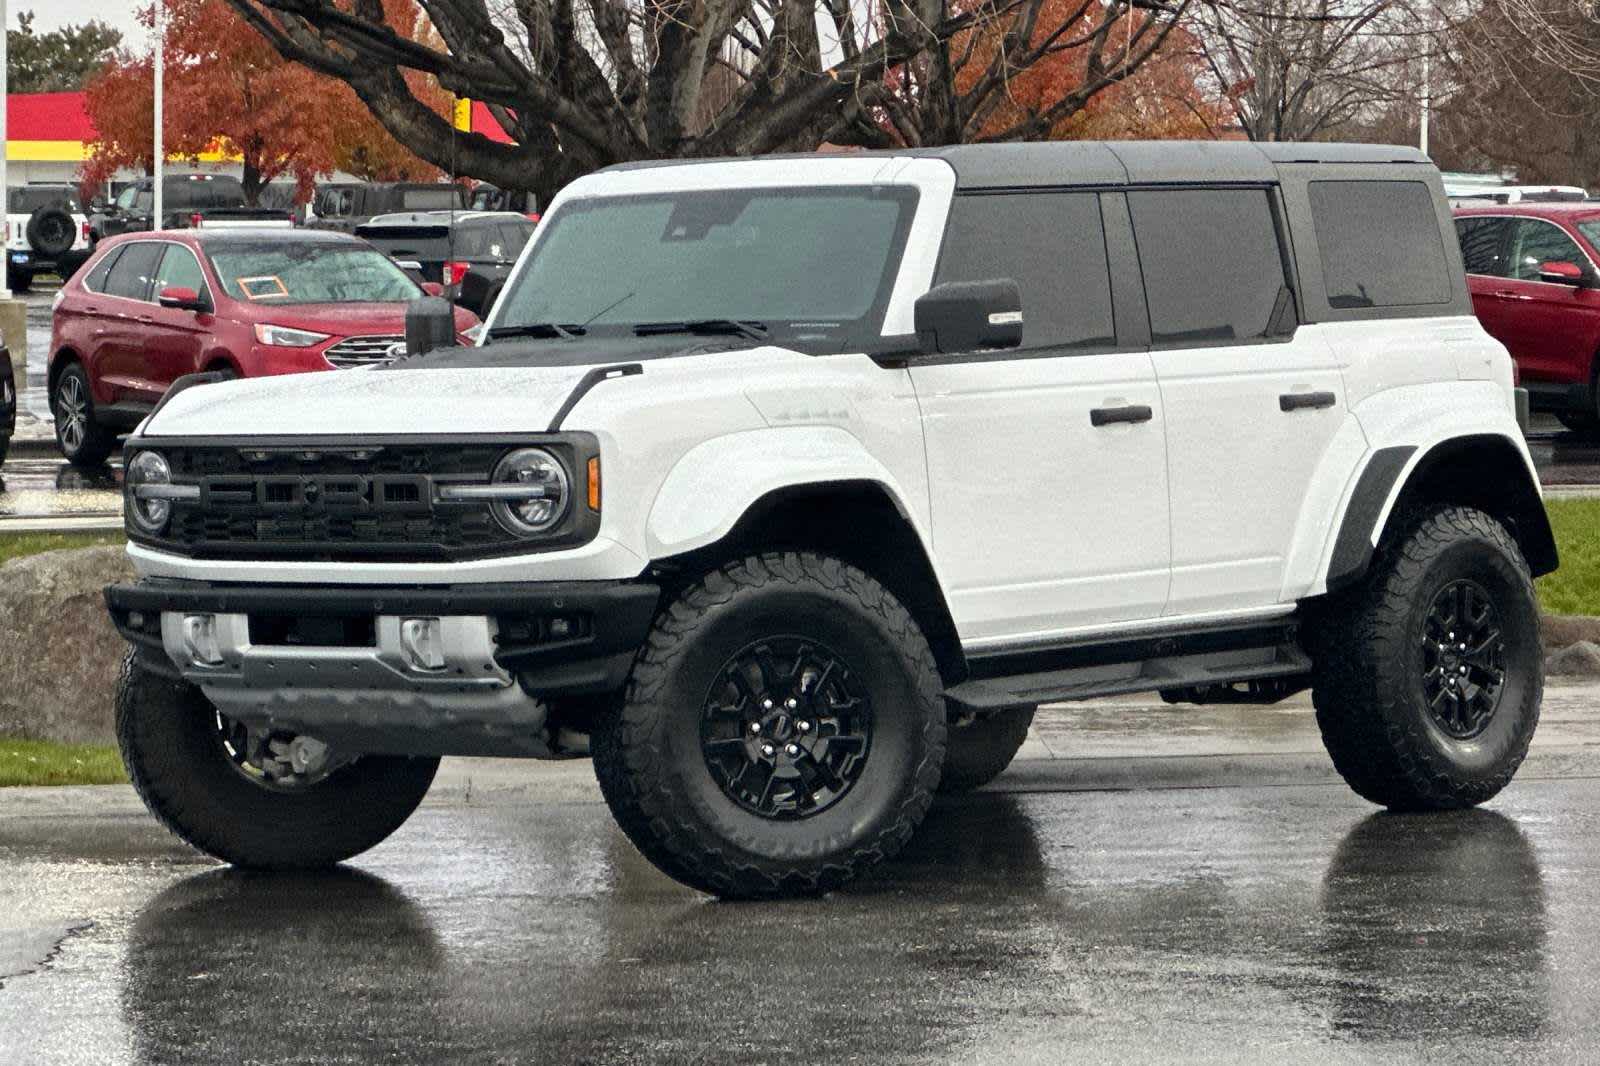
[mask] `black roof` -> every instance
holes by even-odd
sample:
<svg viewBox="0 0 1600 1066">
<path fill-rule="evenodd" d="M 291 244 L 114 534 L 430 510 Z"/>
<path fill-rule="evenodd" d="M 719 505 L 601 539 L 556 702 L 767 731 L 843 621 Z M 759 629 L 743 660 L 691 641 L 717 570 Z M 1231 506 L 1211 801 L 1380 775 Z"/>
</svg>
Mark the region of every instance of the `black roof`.
<svg viewBox="0 0 1600 1066">
<path fill-rule="evenodd" d="M 1223 141 L 1046 141 L 946 146 L 933 148 L 854 152 L 838 156 L 809 153 L 747 158 L 817 159 L 838 158 L 939 158 L 955 169 L 959 188 L 994 188 L 1073 184 L 1098 185 L 1139 184 L 1184 181 L 1269 182 L 1277 179 L 1277 166 L 1292 163 L 1433 165 L 1419 149 L 1400 146 L 1338 143 Z M 726 158 L 699 160 L 665 160 L 619 164 L 606 170 L 625 170 L 739 160 Z"/>
</svg>

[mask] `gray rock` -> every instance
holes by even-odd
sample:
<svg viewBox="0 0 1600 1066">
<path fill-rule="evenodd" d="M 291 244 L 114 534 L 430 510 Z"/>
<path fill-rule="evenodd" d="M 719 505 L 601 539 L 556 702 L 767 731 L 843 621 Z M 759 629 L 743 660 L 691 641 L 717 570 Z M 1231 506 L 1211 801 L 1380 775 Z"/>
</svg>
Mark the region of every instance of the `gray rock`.
<svg viewBox="0 0 1600 1066">
<path fill-rule="evenodd" d="M 113 687 L 126 646 L 111 624 L 103 600 L 104 586 L 132 577 L 132 571 L 121 546 L 103 546 L 41 553 L 0 564 L 0 735 L 68 742 L 109 742 L 113 737 Z"/>
<path fill-rule="evenodd" d="M 1550 676 L 1600 678 L 1600 645 L 1590 641 L 1579 641 L 1557 651 L 1548 657 L 1545 664 L 1546 675 Z"/>
<path fill-rule="evenodd" d="M 1600 644 L 1600 616 L 1543 614 L 1540 621 L 1541 639 L 1544 648 L 1547 653 L 1584 641 Z"/>
</svg>

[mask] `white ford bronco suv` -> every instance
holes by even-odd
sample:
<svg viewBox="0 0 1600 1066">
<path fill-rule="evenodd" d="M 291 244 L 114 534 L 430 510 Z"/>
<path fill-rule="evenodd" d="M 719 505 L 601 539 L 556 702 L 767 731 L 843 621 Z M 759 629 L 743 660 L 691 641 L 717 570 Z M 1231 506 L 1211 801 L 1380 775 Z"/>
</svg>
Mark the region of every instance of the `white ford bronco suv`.
<svg viewBox="0 0 1600 1066">
<path fill-rule="evenodd" d="M 1051 143 L 612 167 L 560 193 L 514 271 L 477 347 L 423 350 L 431 312 L 415 310 L 416 354 L 380 370 L 176 386 L 126 445 L 126 518 L 137 581 L 107 590 L 113 619 L 132 645 L 115 713 L 124 759 L 149 808 L 184 839 L 227 862 L 267 868 L 333 864 L 375 845 L 413 813 L 444 755 L 592 756 L 604 796 L 632 842 L 671 877 L 727 898 L 813 893 L 840 885 L 893 855 L 916 830 L 937 791 L 978 787 L 1007 767 L 1040 703 L 1143 691 L 1189 700 L 1273 701 L 1310 686 L 1332 762 L 1362 797 L 1399 810 L 1461 808 L 1499 792 L 1522 761 L 1538 718 L 1543 684 L 1532 577 L 1554 569 L 1557 555 L 1519 426 L 1510 359 L 1474 319 L 1438 172 L 1410 148 L 1226 143 Z"/>
</svg>

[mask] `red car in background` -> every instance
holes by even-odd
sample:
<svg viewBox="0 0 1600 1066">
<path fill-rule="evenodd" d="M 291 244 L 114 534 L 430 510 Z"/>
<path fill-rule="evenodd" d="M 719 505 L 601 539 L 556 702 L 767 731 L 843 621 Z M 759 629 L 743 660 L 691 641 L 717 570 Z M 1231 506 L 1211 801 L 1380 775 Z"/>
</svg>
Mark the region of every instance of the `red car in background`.
<svg viewBox="0 0 1600 1066">
<path fill-rule="evenodd" d="M 133 430 L 179 376 L 203 370 L 244 377 L 363 367 L 390 361 L 403 351 L 406 305 L 438 288 L 418 284 L 388 258 L 358 238 L 339 233 L 303 230 L 197 230 L 131 234 L 102 240 L 95 253 L 60 291 L 55 301 L 48 384 L 58 443 L 70 462 L 89 467 L 103 462 L 116 445 L 117 435 Z M 459 307 L 455 312 L 458 333 L 471 328 L 478 319 Z"/>
<path fill-rule="evenodd" d="M 1453 212 L 1474 309 L 1485 329 L 1508 348 L 1534 409 L 1554 413 L 1568 428 L 1588 433 L 1600 433 L 1600 390 L 1597 386 L 1597 355 L 1600 351 L 1600 274 L 1595 265 L 1600 256 L 1600 201 L 1459 207 Z"/>
</svg>

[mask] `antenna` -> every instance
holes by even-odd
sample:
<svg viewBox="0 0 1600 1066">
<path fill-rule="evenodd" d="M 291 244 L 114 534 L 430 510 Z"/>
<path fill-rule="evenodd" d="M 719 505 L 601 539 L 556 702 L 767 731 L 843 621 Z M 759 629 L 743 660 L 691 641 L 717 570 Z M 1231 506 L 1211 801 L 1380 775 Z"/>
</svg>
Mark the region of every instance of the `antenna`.
<svg viewBox="0 0 1600 1066">
<path fill-rule="evenodd" d="M 460 189 L 457 175 L 458 165 L 458 136 L 460 124 L 459 118 L 460 98 L 454 96 L 452 105 L 450 186 L 452 194 L 449 203 L 449 219 L 447 233 L 447 262 L 455 262 L 454 242 L 456 215 Z M 468 101 L 468 122 L 470 123 L 470 101 Z M 446 288 L 453 287 L 447 280 Z"/>
</svg>

